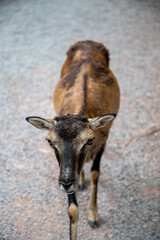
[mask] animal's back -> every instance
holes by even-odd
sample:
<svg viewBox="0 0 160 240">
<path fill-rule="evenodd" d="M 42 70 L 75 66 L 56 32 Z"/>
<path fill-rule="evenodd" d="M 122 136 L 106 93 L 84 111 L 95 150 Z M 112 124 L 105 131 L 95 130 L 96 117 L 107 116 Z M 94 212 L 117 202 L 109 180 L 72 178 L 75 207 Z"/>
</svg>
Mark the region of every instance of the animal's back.
<svg viewBox="0 0 160 240">
<path fill-rule="evenodd" d="M 114 113 L 118 113 L 120 97 L 120 93 L 118 84 L 116 79 L 109 67 L 109 52 L 101 43 L 97 43 L 92 41 L 82 41 L 72 45 L 67 53 L 67 58 L 62 68 L 61 75 L 61 80 L 57 84 L 54 93 L 54 103 L 56 112 L 58 116 L 69 114 L 81 115 L 87 117 L 94 117 L 101 116 L 105 114 Z"/>
</svg>

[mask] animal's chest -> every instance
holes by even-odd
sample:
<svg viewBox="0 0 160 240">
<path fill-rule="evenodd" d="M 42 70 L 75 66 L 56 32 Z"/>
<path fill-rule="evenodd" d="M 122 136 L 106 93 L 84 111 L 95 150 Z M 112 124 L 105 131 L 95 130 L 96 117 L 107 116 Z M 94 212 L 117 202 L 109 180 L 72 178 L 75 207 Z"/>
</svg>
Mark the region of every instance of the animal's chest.
<svg viewBox="0 0 160 240">
<path fill-rule="evenodd" d="M 90 149 L 86 162 L 93 161 L 96 157 L 96 156 L 100 150 L 101 148 L 101 146 L 99 145 L 97 146 L 95 146 Z"/>
</svg>

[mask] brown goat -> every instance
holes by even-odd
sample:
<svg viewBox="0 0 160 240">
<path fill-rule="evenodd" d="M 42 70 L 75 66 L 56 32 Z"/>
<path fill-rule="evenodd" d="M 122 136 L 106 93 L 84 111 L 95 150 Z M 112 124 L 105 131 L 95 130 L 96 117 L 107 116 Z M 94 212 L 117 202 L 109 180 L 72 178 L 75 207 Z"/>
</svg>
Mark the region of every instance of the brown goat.
<svg viewBox="0 0 160 240">
<path fill-rule="evenodd" d="M 83 166 L 86 161 L 92 161 L 91 176 L 91 194 L 89 204 L 89 211 L 88 220 L 92 228 L 97 228 L 99 220 L 97 202 L 97 186 L 100 173 L 100 162 L 113 120 L 118 113 L 120 100 L 120 93 L 118 84 L 116 79 L 109 67 L 109 52 L 102 44 L 91 41 L 82 41 L 72 45 L 67 53 L 67 58 L 62 68 L 61 75 L 61 79 L 57 84 L 54 93 L 54 103 L 57 116 L 54 120 L 35 117 L 28 117 L 27 121 L 39 129 L 48 129 L 47 139 L 49 143 L 54 150 L 60 167 L 59 184 L 61 188 L 67 192 L 68 196 L 68 212 L 70 219 L 70 239 L 75 240 L 77 239 L 78 206 L 76 198 L 76 191 L 79 182 L 79 189 L 83 191 L 84 183 L 84 173 Z"/>
</svg>

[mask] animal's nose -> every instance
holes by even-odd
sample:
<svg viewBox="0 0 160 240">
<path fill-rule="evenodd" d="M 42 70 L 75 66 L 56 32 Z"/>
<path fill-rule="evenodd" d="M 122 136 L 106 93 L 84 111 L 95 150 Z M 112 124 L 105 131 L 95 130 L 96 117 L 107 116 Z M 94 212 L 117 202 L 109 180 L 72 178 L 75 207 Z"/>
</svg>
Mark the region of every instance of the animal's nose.
<svg viewBox="0 0 160 240">
<path fill-rule="evenodd" d="M 63 189 L 67 190 L 73 185 L 74 181 L 69 183 L 60 182 L 60 184 L 65 188 Z"/>
</svg>

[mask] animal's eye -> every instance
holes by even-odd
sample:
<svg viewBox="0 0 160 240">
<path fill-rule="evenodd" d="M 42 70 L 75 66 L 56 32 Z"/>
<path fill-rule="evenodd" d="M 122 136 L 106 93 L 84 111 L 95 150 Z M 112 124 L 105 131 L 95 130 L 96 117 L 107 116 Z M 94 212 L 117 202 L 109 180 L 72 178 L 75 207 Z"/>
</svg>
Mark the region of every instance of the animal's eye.
<svg viewBox="0 0 160 240">
<path fill-rule="evenodd" d="M 46 138 L 46 139 L 51 147 L 54 148 L 54 146 L 50 140 Z"/>
<path fill-rule="evenodd" d="M 90 138 L 92 139 L 88 139 L 87 143 L 84 145 L 91 145 L 93 142 L 95 138 Z"/>
<path fill-rule="evenodd" d="M 46 139 L 51 147 L 54 149 L 58 162 L 60 163 L 60 159 L 58 150 L 57 149 L 52 143 L 49 139 L 46 138 Z"/>
</svg>

